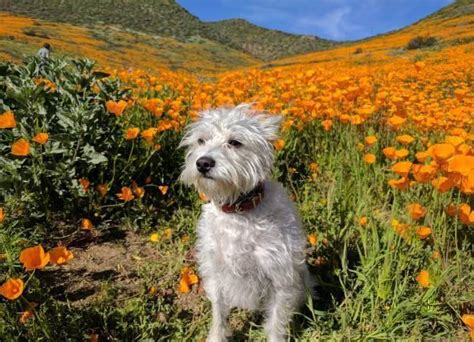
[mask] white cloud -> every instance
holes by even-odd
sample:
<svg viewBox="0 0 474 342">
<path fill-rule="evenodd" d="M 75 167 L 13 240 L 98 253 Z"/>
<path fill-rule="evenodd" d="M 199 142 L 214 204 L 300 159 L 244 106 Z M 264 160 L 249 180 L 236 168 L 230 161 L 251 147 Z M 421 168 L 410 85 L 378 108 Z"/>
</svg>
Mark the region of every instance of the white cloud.
<svg viewBox="0 0 474 342">
<path fill-rule="evenodd" d="M 350 32 L 361 28 L 360 26 L 350 22 L 352 10 L 350 6 L 342 6 L 344 7 L 339 7 L 319 17 L 315 16 L 298 18 L 296 22 L 296 26 L 302 29 L 318 29 L 318 31 L 323 32 L 325 37 L 338 40 L 346 39 Z"/>
</svg>

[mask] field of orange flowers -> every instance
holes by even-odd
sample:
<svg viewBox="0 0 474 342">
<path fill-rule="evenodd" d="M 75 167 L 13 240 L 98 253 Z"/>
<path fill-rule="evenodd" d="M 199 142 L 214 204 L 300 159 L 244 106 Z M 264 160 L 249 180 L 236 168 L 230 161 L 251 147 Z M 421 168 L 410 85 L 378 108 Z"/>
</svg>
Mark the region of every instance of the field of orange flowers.
<svg viewBox="0 0 474 342">
<path fill-rule="evenodd" d="M 203 295 L 193 257 L 194 224 L 204 198 L 177 183 L 183 153 L 176 149 L 184 127 L 204 108 L 250 102 L 258 109 L 284 115 L 281 138 L 274 143 L 278 159 L 274 176 L 286 185 L 300 209 L 308 237 L 307 261 L 320 283 L 320 300 L 310 301 L 289 332 L 297 340 L 423 339 L 474 339 L 473 247 L 474 207 L 474 44 L 466 38 L 472 38 L 473 16 L 423 23 L 410 30 L 329 51 L 278 61 L 271 66 L 221 73 L 206 81 L 190 74 L 163 70 L 154 74 L 137 70 L 97 72 L 89 62 L 55 60 L 43 71 L 33 58 L 24 66 L 0 64 L 0 96 L 0 171 L 2 190 L 0 197 L 0 336 L 55 339 L 125 340 L 130 339 L 203 340 L 209 323 L 209 306 Z M 70 268 L 100 243 L 101 237 L 115 227 L 120 231 L 138 231 L 146 236 L 134 258 L 141 262 L 131 279 L 140 285 L 121 297 L 120 280 L 111 277 L 94 290 L 98 295 L 85 303 L 57 292 L 53 285 L 60 275 L 74 275 Z M 438 47 L 413 51 L 398 49 L 416 35 L 431 32 L 437 24 Z M 257 323 L 247 326 L 246 312 L 237 312 L 231 324 L 245 339 L 258 340 L 264 338 Z M 144 249 L 158 253 L 158 259 L 144 261 Z"/>
</svg>

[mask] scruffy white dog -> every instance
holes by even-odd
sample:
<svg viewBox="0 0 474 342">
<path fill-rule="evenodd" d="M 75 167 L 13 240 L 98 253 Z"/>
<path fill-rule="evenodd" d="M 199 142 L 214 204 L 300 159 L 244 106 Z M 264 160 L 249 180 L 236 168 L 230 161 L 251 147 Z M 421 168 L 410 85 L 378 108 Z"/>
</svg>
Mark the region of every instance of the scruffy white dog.
<svg viewBox="0 0 474 342">
<path fill-rule="evenodd" d="M 210 203 L 203 205 L 198 227 L 197 257 L 205 291 L 212 304 L 212 324 L 207 341 L 225 341 L 229 333 L 226 321 L 231 308 L 236 307 L 254 310 L 264 308 L 266 312 L 265 328 L 269 341 L 281 341 L 285 339 L 287 325 L 296 309 L 305 301 L 305 286 L 309 279 L 304 257 L 305 239 L 298 214 L 285 189 L 279 184 L 267 179 L 271 174 L 274 158 L 273 142 L 277 137 L 281 117 L 254 112 L 249 105 L 240 105 L 234 108 L 224 108 L 211 110 L 201 113 L 199 120 L 189 126 L 181 144 L 187 147 L 186 161 L 181 176 L 183 182 L 193 185 L 210 199 Z"/>
</svg>

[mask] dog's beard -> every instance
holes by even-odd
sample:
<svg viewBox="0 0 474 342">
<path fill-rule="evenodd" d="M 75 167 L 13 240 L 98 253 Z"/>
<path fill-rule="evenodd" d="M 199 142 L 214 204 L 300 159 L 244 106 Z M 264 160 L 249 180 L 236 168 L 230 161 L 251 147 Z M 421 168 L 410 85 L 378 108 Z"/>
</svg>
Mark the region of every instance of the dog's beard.
<svg viewBox="0 0 474 342">
<path fill-rule="evenodd" d="M 193 167 L 187 167 L 182 171 L 181 180 L 186 183 L 195 187 L 199 192 L 203 193 L 216 204 L 219 205 L 234 203 L 241 195 L 249 192 L 265 179 L 267 172 L 265 172 L 261 165 L 252 165 L 236 163 L 233 165 L 227 161 L 226 167 L 217 167 L 207 174 L 201 174 Z"/>
</svg>

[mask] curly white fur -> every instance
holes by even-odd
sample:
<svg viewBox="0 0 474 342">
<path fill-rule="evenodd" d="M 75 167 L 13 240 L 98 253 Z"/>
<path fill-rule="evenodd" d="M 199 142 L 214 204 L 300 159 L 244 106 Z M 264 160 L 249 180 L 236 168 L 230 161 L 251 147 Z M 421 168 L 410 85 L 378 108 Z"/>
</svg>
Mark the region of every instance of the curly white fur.
<svg viewBox="0 0 474 342">
<path fill-rule="evenodd" d="M 199 269 L 207 295 L 211 302 L 213 319 L 208 341 L 225 341 L 228 334 L 226 319 L 231 308 L 236 307 L 254 310 L 263 308 L 266 312 L 265 327 L 269 341 L 284 341 L 286 334 L 286 327 L 294 311 L 303 303 L 305 296 L 305 285 L 308 281 L 308 272 L 305 264 L 304 249 L 306 243 L 297 211 L 281 184 L 267 180 L 271 173 L 274 157 L 272 142 L 276 139 L 281 118 L 253 112 L 249 105 L 241 105 L 234 108 L 222 108 L 203 112 L 199 120 L 190 125 L 182 142 L 187 148 L 186 161 L 181 177 L 184 182 L 193 185 L 211 199 L 211 203 L 203 205 L 202 212 L 197 228 L 198 238 L 197 244 Z M 221 210 L 222 204 L 234 202 L 241 194 L 248 192 L 264 181 L 264 199 L 255 209 L 239 213 L 226 213 Z M 197 170 L 196 161 L 202 157 L 215 159 L 215 165 L 205 176 Z M 228 143 L 235 139 L 243 145 L 237 147 Z"/>
</svg>

